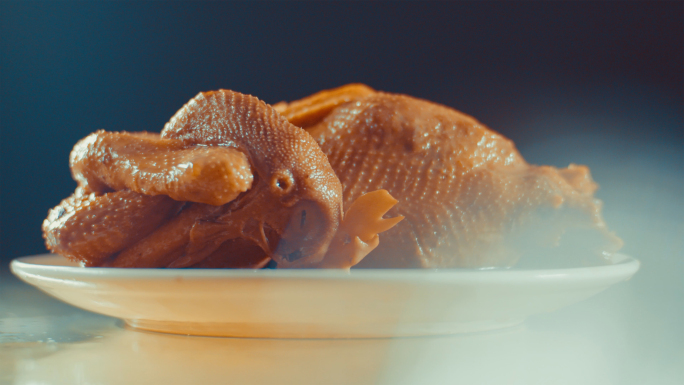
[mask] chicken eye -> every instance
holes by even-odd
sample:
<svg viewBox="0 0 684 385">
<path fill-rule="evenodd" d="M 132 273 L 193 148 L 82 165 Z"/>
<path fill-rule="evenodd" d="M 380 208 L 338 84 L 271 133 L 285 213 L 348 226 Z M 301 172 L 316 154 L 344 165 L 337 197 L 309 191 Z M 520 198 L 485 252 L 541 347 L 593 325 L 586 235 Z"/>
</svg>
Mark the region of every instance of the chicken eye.
<svg viewBox="0 0 684 385">
<path fill-rule="evenodd" d="M 284 194 L 288 193 L 293 189 L 294 185 L 294 180 L 291 173 L 288 171 L 277 171 L 273 176 L 271 182 L 271 187 L 276 193 L 280 194 Z"/>
<path fill-rule="evenodd" d="M 288 189 L 289 185 L 289 181 L 288 180 L 283 178 L 280 178 L 276 180 L 276 187 L 282 190 L 284 190 Z"/>
</svg>

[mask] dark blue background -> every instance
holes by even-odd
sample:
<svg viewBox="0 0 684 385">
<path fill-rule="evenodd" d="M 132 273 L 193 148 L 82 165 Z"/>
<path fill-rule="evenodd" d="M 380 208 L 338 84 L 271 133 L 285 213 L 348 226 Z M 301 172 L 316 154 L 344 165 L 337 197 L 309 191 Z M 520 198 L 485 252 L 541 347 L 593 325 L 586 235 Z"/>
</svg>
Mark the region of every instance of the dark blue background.
<svg viewBox="0 0 684 385">
<path fill-rule="evenodd" d="M 69 3 L 4 2 L 0 4 L 1 73 L 1 255 L 2 260 L 45 251 L 39 227 L 49 208 L 71 194 L 76 184 L 69 178 L 68 155 L 75 142 L 96 129 L 159 131 L 170 116 L 198 91 L 227 88 L 255 95 L 270 103 L 299 98 L 319 90 L 359 81 L 381 90 L 405 93 L 433 100 L 462 110 L 516 141 L 524 156 L 532 162 L 566 166 L 569 161 L 589 164 L 602 187 L 608 210 L 637 206 L 639 197 L 620 195 L 610 201 L 608 196 L 631 180 L 629 171 L 619 167 L 634 153 L 647 150 L 647 159 L 673 169 L 667 176 L 649 179 L 648 168 L 637 184 L 654 184 L 654 189 L 678 194 L 682 189 L 684 4 L 678 2 L 588 2 L 340 3 L 199 3 L 125 2 Z M 608 162 L 598 154 L 612 154 Z M 555 141 L 556 147 L 545 146 L 548 141 Z"/>
</svg>

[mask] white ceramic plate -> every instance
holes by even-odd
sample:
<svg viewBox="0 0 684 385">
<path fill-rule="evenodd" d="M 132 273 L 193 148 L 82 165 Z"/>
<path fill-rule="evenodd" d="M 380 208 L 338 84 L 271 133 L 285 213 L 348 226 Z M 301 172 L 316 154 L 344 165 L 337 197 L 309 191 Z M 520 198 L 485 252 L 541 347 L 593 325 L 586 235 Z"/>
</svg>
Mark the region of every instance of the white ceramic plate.
<svg viewBox="0 0 684 385">
<path fill-rule="evenodd" d="M 57 255 L 40 255 L 20 258 L 11 262 L 11 270 L 22 280 L 65 302 L 90 311 L 124 319 L 129 326 L 141 329 L 183 334 L 250 337 L 305 338 L 378 337 L 451 334 L 495 329 L 516 325 L 532 314 L 551 311 L 587 298 L 614 284 L 631 278 L 639 268 L 639 261 L 624 255 L 617 255 L 613 265 L 564 269 L 526 270 L 477 270 L 455 269 L 433 270 L 353 270 L 349 272 L 319 269 L 301 270 L 158 269 L 82 268 Z"/>
</svg>

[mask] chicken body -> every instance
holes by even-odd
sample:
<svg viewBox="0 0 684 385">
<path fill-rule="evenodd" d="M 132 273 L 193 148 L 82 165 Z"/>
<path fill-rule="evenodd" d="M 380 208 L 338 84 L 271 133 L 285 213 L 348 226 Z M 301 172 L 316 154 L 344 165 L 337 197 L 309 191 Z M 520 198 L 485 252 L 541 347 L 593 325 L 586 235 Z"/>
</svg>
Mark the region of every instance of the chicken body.
<svg viewBox="0 0 684 385">
<path fill-rule="evenodd" d="M 343 206 L 347 205 L 369 190 L 386 189 L 399 202 L 388 214 L 406 216 L 405 220 L 383 234 L 383 242 L 360 263 L 358 267 L 436 268 L 445 267 L 491 267 L 511 266 L 519 261 L 542 261 L 542 265 L 569 258 L 598 261 L 621 247 L 621 241 L 607 230 L 600 213 L 601 202 L 592 196 L 597 186 L 592 180 L 587 167 L 572 165 L 565 169 L 528 165 L 511 141 L 486 127 L 473 118 L 448 107 L 403 95 L 375 92 L 366 87 L 354 85 L 327 92 L 325 99 L 320 94 L 289 104 L 275 105 L 284 116 L 306 123 L 306 128 L 320 145 L 343 185 Z"/>
</svg>

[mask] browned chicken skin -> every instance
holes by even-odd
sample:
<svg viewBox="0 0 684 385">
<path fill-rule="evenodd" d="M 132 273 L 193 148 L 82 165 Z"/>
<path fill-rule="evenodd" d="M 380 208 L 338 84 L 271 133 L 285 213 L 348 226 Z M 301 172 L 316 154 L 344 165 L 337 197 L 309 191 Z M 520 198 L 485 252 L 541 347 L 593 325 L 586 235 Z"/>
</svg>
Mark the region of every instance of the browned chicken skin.
<svg viewBox="0 0 684 385">
<path fill-rule="evenodd" d="M 554 260 L 553 255 L 578 258 L 588 253 L 595 258 L 618 250 L 622 241 L 607 231 L 600 214 L 600 202 L 593 197 L 596 185 L 591 178 L 587 167 L 571 165 L 566 169 L 528 165 L 509 140 L 489 129 L 471 117 L 441 105 L 402 95 L 375 92 L 367 87 L 355 84 L 323 92 L 293 103 L 280 103 L 275 106 L 283 115 L 305 127 L 320 145 L 344 187 L 343 200 L 345 207 L 366 192 L 383 188 L 400 202 L 388 214 L 405 216 L 406 220 L 383 234 L 383 242 L 359 263 L 358 267 L 468 267 L 511 266 L 521 257 Z"/>
<path fill-rule="evenodd" d="M 251 187 L 253 180 L 252 170 L 246 154 L 234 148 L 226 147 L 189 147 L 180 140 L 161 138 L 159 134 L 98 131 L 79 141 L 72 152 L 70 161 L 72 173 L 80 188 L 88 192 L 102 193 L 113 190 L 129 189 L 145 195 L 166 195 L 178 201 L 190 201 L 218 205 L 226 204 Z"/>
<path fill-rule="evenodd" d="M 51 210 L 43 225 L 43 231 L 48 248 L 52 251 L 81 262 L 88 266 L 98 266 L 106 262 L 111 255 L 129 247 L 142 239 L 176 214 L 184 203 L 173 200 L 166 196 L 150 196 L 136 193 L 128 189 L 99 195 L 93 193 L 83 195 L 78 193 L 62 201 L 58 206 Z"/>
<path fill-rule="evenodd" d="M 327 267 L 350 268 L 377 245 L 377 234 L 400 219 L 384 220 L 380 217 L 396 202 L 386 193 L 369 195 L 370 201 L 384 204 L 384 211 L 352 216 L 344 225 L 341 186 L 324 153 L 308 133 L 290 123 L 272 108 L 253 97 L 226 90 L 199 94 L 182 108 L 167 124 L 161 134 L 96 132 L 77 143 L 71 155 L 71 169 L 78 186 L 75 194 L 51 211 L 43 226 L 47 248 L 90 266 L 137 267 L 262 267 L 272 259 L 281 267 Z M 356 246 L 345 255 L 335 252 L 328 253 L 329 245 L 339 239 L 347 239 Z M 363 224 L 360 228 L 351 225 L 360 218 Z"/>
</svg>

